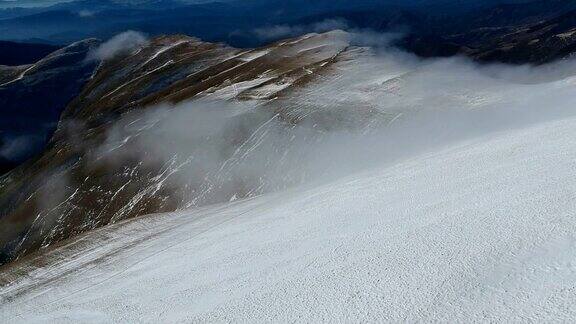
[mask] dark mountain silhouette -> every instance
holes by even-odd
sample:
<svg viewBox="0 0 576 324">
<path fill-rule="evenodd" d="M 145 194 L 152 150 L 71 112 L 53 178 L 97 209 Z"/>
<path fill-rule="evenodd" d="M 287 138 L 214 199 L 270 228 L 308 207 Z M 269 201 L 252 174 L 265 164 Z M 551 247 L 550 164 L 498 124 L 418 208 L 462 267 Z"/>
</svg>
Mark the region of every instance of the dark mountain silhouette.
<svg viewBox="0 0 576 324">
<path fill-rule="evenodd" d="M 23 43 L 3 41 L 0 41 L 0 65 L 10 65 L 12 66 L 29 64 L 34 63 L 52 52 L 57 50 L 61 47 L 59 46 L 44 44 Z"/>
</svg>

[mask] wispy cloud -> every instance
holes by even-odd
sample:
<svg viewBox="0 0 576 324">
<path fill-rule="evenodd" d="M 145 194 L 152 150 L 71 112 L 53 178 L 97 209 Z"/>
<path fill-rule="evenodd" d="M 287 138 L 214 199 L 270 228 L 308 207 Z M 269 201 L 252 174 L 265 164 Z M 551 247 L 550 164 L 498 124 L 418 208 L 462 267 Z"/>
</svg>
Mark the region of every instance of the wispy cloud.
<svg viewBox="0 0 576 324">
<path fill-rule="evenodd" d="M 94 15 L 95 13 L 94 11 L 86 10 L 80 10 L 78 13 L 79 16 L 82 17 L 90 17 Z"/>
<path fill-rule="evenodd" d="M 268 40 L 275 40 L 283 38 L 298 36 L 307 33 L 315 32 L 318 33 L 325 32 L 338 29 L 345 30 L 349 27 L 346 21 L 342 19 L 329 19 L 317 23 L 301 25 L 277 25 L 258 28 L 253 31 L 256 36 L 261 40 L 267 41 Z"/>
<path fill-rule="evenodd" d="M 113 37 L 109 40 L 102 44 L 97 48 L 89 53 L 88 58 L 95 60 L 108 60 L 122 54 L 128 53 L 147 44 L 148 42 L 147 37 L 142 33 L 134 31 L 127 31 Z"/>
</svg>

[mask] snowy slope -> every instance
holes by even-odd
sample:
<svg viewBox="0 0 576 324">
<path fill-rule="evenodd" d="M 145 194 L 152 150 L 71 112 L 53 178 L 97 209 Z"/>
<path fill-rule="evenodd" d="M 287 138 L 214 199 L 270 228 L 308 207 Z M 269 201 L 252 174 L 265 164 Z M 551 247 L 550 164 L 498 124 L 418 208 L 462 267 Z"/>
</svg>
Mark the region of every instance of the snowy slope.
<svg viewBox="0 0 576 324">
<path fill-rule="evenodd" d="M 13 269 L 21 273 L 27 267 L 28 275 L 17 275 L 6 270 L 0 279 L 13 281 L 0 290 L 0 322 L 227 322 L 231 321 L 254 322 L 378 321 L 401 322 L 436 321 L 451 322 L 568 321 L 576 317 L 576 240 L 576 184 L 573 180 L 576 169 L 576 118 L 566 118 L 484 135 L 443 149 L 377 168 L 331 183 L 178 214 L 153 215 L 118 224 L 89 233 L 42 258 L 31 259 Z"/>
</svg>

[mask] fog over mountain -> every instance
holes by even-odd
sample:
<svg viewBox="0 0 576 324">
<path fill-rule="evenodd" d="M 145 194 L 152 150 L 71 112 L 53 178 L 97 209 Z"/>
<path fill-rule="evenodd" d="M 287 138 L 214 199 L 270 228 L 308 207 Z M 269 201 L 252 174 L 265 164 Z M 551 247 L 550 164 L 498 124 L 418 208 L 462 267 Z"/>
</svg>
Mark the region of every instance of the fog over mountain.
<svg viewBox="0 0 576 324">
<path fill-rule="evenodd" d="M 100 48 L 126 44 L 128 50 L 107 57 L 80 96 L 65 113 L 50 149 L 35 162 L 4 178 L 2 208 L 9 212 L 1 221 L 6 255 L 25 255 L 27 249 L 43 249 L 2 269 L 1 309 L 4 320 L 61 321 L 136 321 L 157 316 L 157 309 L 169 310 L 160 318 L 171 321 L 270 320 L 305 318 L 311 320 L 346 319 L 357 308 L 364 320 L 412 318 L 433 320 L 447 317 L 463 319 L 537 317 L 545 321 L 562 317 L 574 297 L 557 291 L 571 282 L 568 228 L 574 227 L 570 195 L 576 188 L 566 177 L 573 169 L 574 112 L 573 108 L 576 62 L 570 60 L 539 66 L 480 65 L 464 58 L 423 59 L 390 46 L 396 35 L 334 31 L 291 39 L 259 49 L 245 51 L 203 43 L 187 37 L 155 38 L 135 46 L 129 36 L 119 36 Z M 88 230 L 87 234 L 51 249 L 45 247 Z M 540 290 L 528 302 L 520 297 L 523 291 Z M 297 307 L 302 303 L 331 311 L 324 313 Z M 161 211 L 179 211 L 129 220 L 124 219 Z M 427 305 L 422 312 L 413 313 L 411 305 Z M 493 300 L 506 302 L 506 308 L 494 308 Z M 390 293 L 398 301 L 380 304 Z M 350 300 L 345 297 L 356 292 L 365 297 Z M 506 287 L 506 294 L 491 287 Z"/>
<path fill-rule="evenodd" d="M 554 0 L 506 1 L 307 1 L 303 0 L 189 1 L 164 0 L 142 1 L 93 0 L 29 6 L 25 0 L 16 8 L 0 10 L 0 51 L 0 121 L 0 323 L 179 322 L 572 322 L 576 317 L 574 256 L 576 143 L 576 1 Z"/>
</svg>

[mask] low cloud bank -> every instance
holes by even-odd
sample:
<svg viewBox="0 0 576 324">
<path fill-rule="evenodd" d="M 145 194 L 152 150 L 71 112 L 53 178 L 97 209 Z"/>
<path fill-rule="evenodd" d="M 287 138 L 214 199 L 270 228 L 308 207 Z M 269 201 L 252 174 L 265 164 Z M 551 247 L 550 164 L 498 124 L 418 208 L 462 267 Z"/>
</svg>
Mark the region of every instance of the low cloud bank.
<svg viewBox="0 0 576 324">
<path fill-rule="evenodd" d="M 393 50 L 392 45 L 397 41 L 401 39 L 405 36 L 405 32 L 399 29 L 395 31 L 391 31 L 384 33 L 375 31 L 368 29 L 354 28 L 349 25 L 346 20 L 337 18 L 320 21 L 316 23 L 300 25 L 277 25 L 258 28 L 251 32 L 261 41 L 267 42 L 296 37 L 311 33 L 321 33 L 338 30 L 346 31 L 350 45 L 357 46 L 370 47 L 378 51 L 385 50 Z"/>
<path fill-rule="evenodd" d="M 42 147 L 46 138 L 40 135 L 21 135 L 23 136 L 5 137 L 0 139 L 0 159 L 3 159 L 16 162 L 30 156 L 31 152 L 37 151 L 42 148 Z"/>
<path fill-rule="evenodd" d="M 285 189 L 300 185 L 329 181 L 366 169 L 491 133 L 534 123 L 573 115 L 575 77 L 566 75 L 566 69 L 576 70 L 574 61 L 539 67 L 481 66 L 460 58 L 425 60 L 392 49 L 375 55 L 363 55 L 354 60 L 337 63 L 338 74 L 306 88 L 288 99 L 280 100 L 272 107 L 262 106 L 260 102 L 229 102 L 208 98 L 172 106 L 166 105 L 127 115 L 110 130 L 107 143 L 98 150 L 91 160 L 117 165 L 130 161 L 132 166 L 161 170 L 162 175 L 153 179 L 151 186 L 171 188 L 177 195 L 182 208 L 232 200 Z"/>
<path fill-rule="evenodd" d="M 118 55 L 125 54 L 144 46 L 148 43 L 147 37 L 141 33 L 133 31 L 127 31 L 113 37 L 99 46 L 99 47 L 89 53 L 88 57 L 89 59 L 102 61 L 111 59 Z"/>
</svg>

